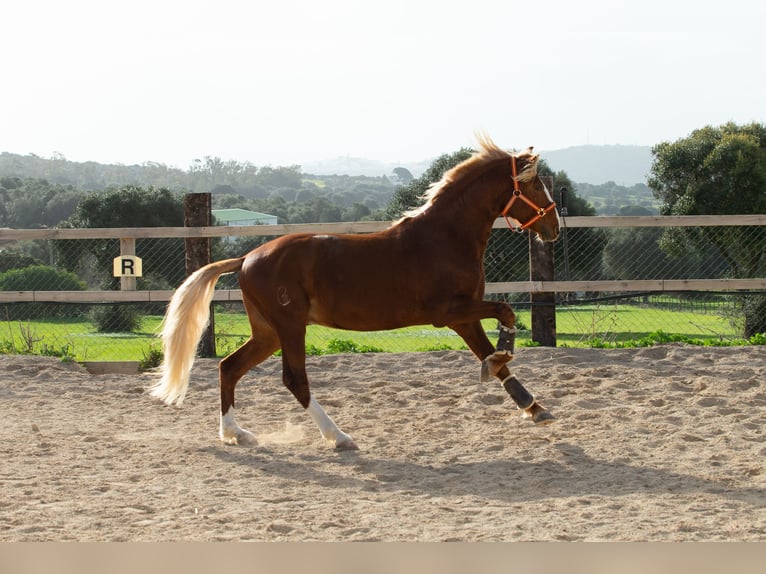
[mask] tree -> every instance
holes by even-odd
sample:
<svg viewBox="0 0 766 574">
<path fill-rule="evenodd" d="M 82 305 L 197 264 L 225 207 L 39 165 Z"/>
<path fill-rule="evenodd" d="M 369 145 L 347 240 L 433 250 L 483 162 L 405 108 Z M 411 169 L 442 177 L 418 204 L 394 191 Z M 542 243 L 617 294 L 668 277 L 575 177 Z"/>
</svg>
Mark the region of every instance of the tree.
<svg viewBox="0 0 766 574">
<path fill-rule="evenodd" d="M 638 228 L 614 228 L 608 230 L 608 241 L 603 253 L 604 272 L 607 278 L 624 280 L 631 279 L 683 279 L 691 277 L 701 277 L 720 276 L 726 267 L 725 262 L 715 253 L 702 254 L 691 252 L 681 256 L 671 256 L 660 248 L 662 229 L 655 227 L 640 227 Z"/>
<path fill-rule="evenodd" d="M 371 212 L 369 207 L 363 204 L 359 203 L 354 203 L 351 207 L 344 209 L 342 216 L 344 221 L 360 221 L 370 216 Z"/>
<path fill-rule="evenodd" d="M 292 166 L 285 166 L 274 168 L 267 166 L 260 168 L 257 175 L 257 183 L 264 187 L 277 187 L 294 189 L 295 190 L 300 189 L 303 177 L 300 170 L 300 166 L 294 165 Z"/>
<path fill-rule="evenodd" d="M 4 249 L 0 249 L 0 274 L 13 269 L 21 269 L 33 266 L 39 266 L 44 264 L 41 260 L 28 255 L 13 251 L 8 251 Z"/>
<path fill-rule="evenodd" d="M 554 172 L 548 165 L 546 161 L 541 159 L 538 163 L 538 173 L 542 176 L 552 176 L 554 181 L 554 189 L 550 191 L 560 210 L 566 207 L 568 216 L 592 216 L 596 215 L 596 209 L 587 199 L 579 194 L 579 186 L 573 182 L 565 171 Z M 562 196 L 562 190 L 566 191 Z"/>
<path fill-rule="evenodd" d="M 60 222 L 72 216 L 79 202 L 82 198 L 83 194 L 80 192 L 70 190 L 60 192 L 52 196 L 46 203 L 42 217 L 42 223 L 47 227 L 54 227 Z"/>
<path fill-rule="evenodd" d="M 601 259 L 603 250 L 606 244 L 606 231 L 599 228 L 566 228 L 561 231 L 567 236 L 554 244 L 554 256 L 557 278 L 564 280 L 596 280 L 603 277 Z M 592 204 L 578 194 L 578 187 L 569 177 L 565 171 L 554 172 L 543 159 L 539 161 L 538 168 L 539 175 L 553 177 L 554 189 L 550 191 L 560 211 L 566 206 L 566 216 L 594 216 L 596 211 Z M 566 223 L 566 217 L 562 217 L 564 227 Z"/>
<path fill-rule="evenodd" d="M 420 178 L 414 179 L 407 185 L 397 188 L 391 201 L 382 214 L 383 219 L 393 220 L 401 217 L 405 212 L 419 207 L 424 201 L 423 197 L 430 185 L 440 180 L 445 172 L 473 155 L 474 150 L 467 148 L 461 148 L 460 150 L 451 154 L 444 154 L 437 158 Z"/>
<path fill-rule="evenodd" d="M 648 184 L 661 202 L 661 213 L 665 215 L 766 214 L 766 126 L 756 123 L 740 126 L 732 122 L 718 127 L 706 126 L 675 142 L 663 142 L 651 149 L 654 157 Z M 728 263 L 730 276 L 737 278 L 763 277 L 766 272 L 766 236 L 755 227 L 729 227 L 669 228 L 662 234 L 661 245 L 666 252 L 677 255 L 692 251 L 702 254 L 715 251 Z M 749 337 L 759 332 L 766 332 L 766 296 L 753 296 L 745 302 L 745 336 Z"/>
<path fill-rule="evenodd" d="M 71 216 L 77 203 L 83 194 L 77 191 L 73 187 L 56 184 L 51 184 L 45 179 L 20 178 L 16 177 L 2 177 L 0 181 L 0 225 L 18 228 L 27 228 L 50 227 Z"/>
<path fill-rule="evenodd" d="M 408 185 L 415 179 L 411 173 L 407 168 L 401 167 L 397 167 L 393 169 L 393 175 L 397 181 L 404 185 Z"/>
<path fill-rule="evenodd" d="M 82 198 L 72 218 L 61 223 L 61 227 L 80 228 L 176 227 L 184 227 L 183 197 L 166 189 L 143 188 L 132 185 L 102 193 L 94 193 Z M 111 276 L 112 260 L 120 254 L 119 241 L 112 239 L 96 239 L 92 240 L 65 240 L 56 242 L 59 260 L 64 267 L 96 282 L 103 288 L 116 288 L 119 281 Z M 145 260 L 143 265 L 145 277 L 140 280 L 144 286 L 148 284 L 155 288 L 169 288 L 180 283 L 185 276 L 184 253 L 184 239 L 140 239 L 137 243 L 137 254 Z"/>
</svg>

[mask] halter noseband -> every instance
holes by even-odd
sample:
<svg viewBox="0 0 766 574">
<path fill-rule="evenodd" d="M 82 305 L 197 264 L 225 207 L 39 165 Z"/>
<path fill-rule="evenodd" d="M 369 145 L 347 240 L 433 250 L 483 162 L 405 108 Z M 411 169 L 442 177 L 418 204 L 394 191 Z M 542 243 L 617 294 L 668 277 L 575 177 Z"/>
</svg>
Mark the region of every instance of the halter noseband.
<svg viewBox="0 0 766 574">
<path fill-rule="evenodd" d="M 521 232 L 528 228 L 540 219 L 555 209 L 556 204 L 553 200 L 543 209 L 524 195 L 521 192 L 517 178 L 517 169 L 515 156 L 511 156 L 512 176 L 514 188 L 511 198 L 504 209 L 501 214 L 504 218 L 509 228 L 514 231 Z M 508 213 L 514 203 L 518 198 L 531 207 L 536 213 L 531 219 L 524 223 L 519 227 L 513 225 L 509 219 Z M 520 223 L 522 221 L 516 220 Z"/>
</svg>

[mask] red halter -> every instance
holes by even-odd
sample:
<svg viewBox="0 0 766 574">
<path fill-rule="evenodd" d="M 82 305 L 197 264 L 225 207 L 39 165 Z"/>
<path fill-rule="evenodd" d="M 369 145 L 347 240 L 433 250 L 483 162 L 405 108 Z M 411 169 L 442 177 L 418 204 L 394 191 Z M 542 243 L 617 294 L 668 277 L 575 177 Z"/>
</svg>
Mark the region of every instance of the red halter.
<svg viewBox="0 0 766 574">
<path fill-rule="evenodd" d="M 509 228 L 515 231 L 520 232 L 528 228 L 540 219 L 555 209 L 556 203 L 552 201 L 544 208 L 540 207 L 521 192 L 517 178 L 517 173 L 516 160 L 515 156 L 511 156 L 512 176 L 514 188 L 512 196 L 501 215 L 504 217 Z M 531 207 L 536 213 L 530 220 L 518 227 L 516 227 L 510 222 L 508 213 L 514 203 L 518 198 Z M 522 221 L 516 220 L 520 223 Z"/>
</svg>

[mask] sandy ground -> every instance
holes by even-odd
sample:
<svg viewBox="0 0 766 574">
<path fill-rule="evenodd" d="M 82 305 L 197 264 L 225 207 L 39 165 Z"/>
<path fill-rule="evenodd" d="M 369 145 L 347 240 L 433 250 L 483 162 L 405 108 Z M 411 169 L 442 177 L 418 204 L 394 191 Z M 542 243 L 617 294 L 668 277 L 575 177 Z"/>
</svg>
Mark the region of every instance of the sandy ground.
<svg viewBox="0 0 766 574">
<path fill-rule="evenodd" d="M 766 541 L 766 440 L 766 347 L 708 348 L 667 345 L 644 349 L 611 350 L 520 348 L 511 370 L 558 418 L 553 426 L 537 427 L 522 418 L 498 383 L 479 383 L 479 363 L 467 352 L 322 356 L 308 359 L 314 394 L 342 429 L 352 435 L 362 450 L 339 453 L 323 442 L 312 421 L 282 385 L 279 359 L 270 359 L 247 375 L 238 386 L 238 422 L 258 435 L 260 447 L 223 446 L 218 440 L 217 361 L 198 360 L 184 406 L 167 408 L 144 392 L 153 375 L 91 375 L 81 367 L 42 357 L 0 356 L 0 541 L 450 541 L 716 541 Z"/>
</svg>

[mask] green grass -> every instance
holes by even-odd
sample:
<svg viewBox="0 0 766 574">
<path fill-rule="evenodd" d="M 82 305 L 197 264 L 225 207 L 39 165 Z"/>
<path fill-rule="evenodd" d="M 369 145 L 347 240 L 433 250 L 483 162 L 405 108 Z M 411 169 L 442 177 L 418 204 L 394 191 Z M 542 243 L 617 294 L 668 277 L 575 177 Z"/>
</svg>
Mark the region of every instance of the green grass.
<svg viewBox="0 0 766 574">
<path fill-rule="evenodd" d="M 145 329 L 144 325 L 159 325 L 160 318 L 145 318 L 140 332 L 134 333 L 98 333 L 92 323 L 86 320 L 11 321 L 6 321 L 0 325 L 0 353 L 23 353 L 69 357 L 78 361 L 141 360 L 151 347 L 153 340 L 152 332 Z"/>
<path fill-rule="evenodd" d="M 623 342 L 640 339 L 658 331 L 683 335 L 691 339 L 705 340 L 710 339 L 737 339 L 740 335 L 730 319 L 717 314 L 639 307 L 628 305 L 589 305 L 573 307 L 559 307 L 557 311 L 557 332 L 559 341 L 570 343 L 584 342 L 594 339 L 601 339 L 615 342 Z"/>
<path fill-rule="evenodd" d="M 560 306 L 557 311 L 557 338 L 559 346 L 600 347 L 641 346 L 675 340 L 696 344 L 745 344 L 728 318 L 716 314 L 641 307 L 625 305 L 593 305 L 572 307 Z M 160 316 L 145 316 L 137 333 L 97 333 L 92 323 L 86 320 L 28 321 L 8 321 L 0 323 L 0 353 L 26 353 L 58 356 L 79 361 L 131 361 L 156 362 L 160 345 L 156 336 L 161 320 Z M 462 339 L 449 329 L 421 326 L 381 332 L 352 332 L 309 325 L 306 340 L 307 353 L 314 354 L 357 352 L 408 352 L 467 348 Z M 216 312 L 215 319 L 217 353 L 224 357 L 242 344 L 249 338 L 249 326 L 245 314 Z M 534 345 L 529 329 L 522 328 L 516 338 L 517 347 Z M 492 341 L 496 340 L 496 321 L 486 319 L 484 326 Z M 518 325 L 530 326 L 530 312 L 523 310 L 517 312 Z M 764 344 L 756 335 L 749 343 Z"/>
</svg>

